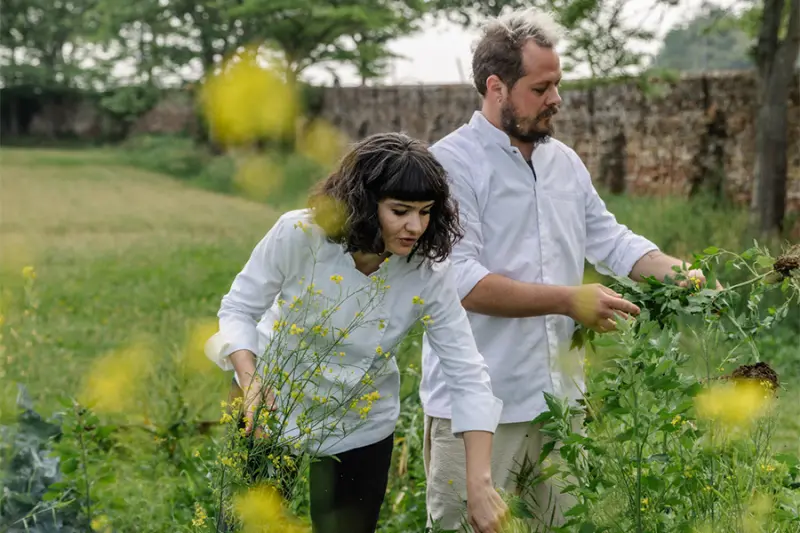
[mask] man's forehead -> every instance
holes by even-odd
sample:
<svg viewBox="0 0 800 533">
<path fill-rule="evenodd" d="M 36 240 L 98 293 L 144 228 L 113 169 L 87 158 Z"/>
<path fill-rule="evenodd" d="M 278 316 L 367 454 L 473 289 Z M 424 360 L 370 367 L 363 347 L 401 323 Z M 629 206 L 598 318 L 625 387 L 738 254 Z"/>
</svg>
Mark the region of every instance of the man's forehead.
<svg viewBox="0 0 800 533">
<path fill-rule="evenodd" d="M 539 81 L 556 81 L 561 77 L 560 58 L 558 52 L 553 48 L 549 48 L 538 46 L 534 41 L 530 41 L 522 47 L 522 61 L 524 70 L 527 78 L 534 82 Z"/>
</svg>

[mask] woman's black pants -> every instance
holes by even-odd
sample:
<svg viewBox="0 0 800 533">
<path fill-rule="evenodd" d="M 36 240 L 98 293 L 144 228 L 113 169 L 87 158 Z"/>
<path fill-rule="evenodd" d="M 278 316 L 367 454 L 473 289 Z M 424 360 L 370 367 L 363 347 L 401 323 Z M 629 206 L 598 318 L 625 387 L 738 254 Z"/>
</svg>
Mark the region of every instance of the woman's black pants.
<svg viewBox="0 0 800 533">
<path fill-rule="evenodd" d="M 340 453 L 334 457 L 324 457 L 314 461 L 310 468 L 310 498 L 313 533 L 375 533 L 382 503 L 385 495 L 392 452 L 394 435 L 387 438 L 374 444 Z"/>
</svg>

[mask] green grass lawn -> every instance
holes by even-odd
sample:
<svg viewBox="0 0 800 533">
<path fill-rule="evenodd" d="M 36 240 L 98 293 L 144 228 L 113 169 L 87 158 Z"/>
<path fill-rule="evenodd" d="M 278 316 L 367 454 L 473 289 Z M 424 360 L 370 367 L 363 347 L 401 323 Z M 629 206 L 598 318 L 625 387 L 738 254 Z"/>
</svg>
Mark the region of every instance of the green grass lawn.
<svg viewBox="0 0 800 533">
<path fill-rule="evenodd" d="M 92 370 L 110 368 L 97 363 L 120 352 L 142 360 L 142 376 L 116 376 L 123 413 L 114 415 L 116 421 L 159 426 L 220 418 L 220 401 L 226 398 L 231 378 L 205 359 L 201 345 L 214 326 L 218 303 L 253 248 L 275 220 L 278 212 L 263 204 L 198 189 L 178 180 L 118 164 L 119 156 L 112 150 L 74 151 L 3 149 L 0 153 L 0 312 L 2 317 L 0 350 L 1 416 L 5 424 L 13 417 L 17 382 L 26 385 L 38 411 L 46 415 L 59 408 L 58 397 L 80 395 Z M 128 480 L 108 490 L 109 497 L 125 503 L 115 514 L 118 531 L 145 531 L 182 530 L 191 521 L 193 500 L 203 493 L 203 487 L 190 486 L 183 462 L 172 459 L 149 433 L 132 431 L 118 447 L 119 471 Z M 677 200 L 611 198 L 608 203 L 622 221 L 661 244 L 669 252 L 686 256 L 711 244 L 738 248 L 746 220 L 738 211 L 712 213 Z M 785 381 L 800 377 L 795 332 L 776 338 L 771 354 Z M 800 454 L 800 419 L 789 410 L 782 419 L 779 437 L 780 444 Z M 177 453 L 185 459 L 198 452 L 212 456 L 217 442 L 209 435 L 193 435 Z M 792 381 L 787 392 L 788 404 L 800 400 L 799 390 Z M 25 281 L 24 267 L 33 267 L 35 279 Z M 410 469 L 406 455 L 403 472 Z"/>
</svg>

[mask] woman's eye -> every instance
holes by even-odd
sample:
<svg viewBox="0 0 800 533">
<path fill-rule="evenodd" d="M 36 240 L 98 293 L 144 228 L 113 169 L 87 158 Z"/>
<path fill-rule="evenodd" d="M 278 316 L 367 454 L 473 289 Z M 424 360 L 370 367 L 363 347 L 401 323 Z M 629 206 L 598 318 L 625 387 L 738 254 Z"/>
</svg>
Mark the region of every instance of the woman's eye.
<svg viewBox="0 0 800 533">
<path fill-rule="evenodd" d="M 421 211 L 421 215 L 424 216 L 429 216 L 430 214 L 430 210 L 425 210 L 427 211 Z"/>
<path fill-rule="evenodd" d="M 393 210 L 393 213 L 398 216 L 402 216 L 408 213 L 406 212 L 408 211 L 397 210 Z"/>
</svg>

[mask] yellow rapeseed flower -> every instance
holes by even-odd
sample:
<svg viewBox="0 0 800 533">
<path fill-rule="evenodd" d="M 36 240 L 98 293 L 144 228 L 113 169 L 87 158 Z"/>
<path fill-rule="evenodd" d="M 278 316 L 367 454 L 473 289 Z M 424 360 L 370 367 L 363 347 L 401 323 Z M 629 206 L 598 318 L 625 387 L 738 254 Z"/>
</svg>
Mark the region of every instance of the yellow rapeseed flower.
<svg viewBox="0 0 800 533">
<path fill-rule="evenodd" d="M 255 50 L 248 49 L 227 59 L 219 70 L 213 73 L 205 80 L 200 99 L 203 111 L 210 128 L 212 137 L 224 146 L 247 145 L 258 139 L 283 137 L 293 129 L 298 109 L 297 96 L 294 89 L 287 84 L 277 73 L 260 65 L 257 60 Z"/>
<path fill-rule="evenodd" d="M 304 127 L 298 140 L 297 147 L 299 153 L 316 162 L 324 168 L 330 169 L 338 162 L 347 147 L 348 139 L 343 133 L 326 121 L 318 119 Z"/>
<path fill-rule="evenodd" d="M 92 530 L 98 532 L 106 533 L 111 531 L 111 529 L 108 517 L 105 515 L 99 515 L 92 519 L 90 525 Z"/>
<path fill-rule="evenodd" d="M 86 377 L 83 389 L 79 395 L 79 401 L 92 407 L 99 412 L 129 412 L 135 405 L 136 399 L 140 397 L 136 390 L 149 369 L 153 355 L 149 347 L 142 344 L 136 344 L 122 350 L 110 353 L 94 361 Z"/>
<path fill-rule="evenodd" d="M 209 338 L 217 332 L 218 328 L 218 321 L 214 319 L 208 319 L 195 322 L 189 326 L 188 338 L 184 351 L 183 363 L 188 370 L 192 372 L 203 373 L 216 373 L 218 370 L 215 364 L 205 356 L 205 345 Z"/>
<path fill-rule="evenodd" d="M 22 275 L 24 279 L 32 280 L 36 278 L 36 272 L 33 266 L 28 265 L 28 266 L 23 267 L 22 271 Z"/>
<path fill-rule="evenodd" d="M 772 400 L 772 391 L 753 380 L 738 380 L 733 382 L 715 384 L 695 397 L 695 405 L 698 417 L 718 423 L 727 428 L 731 429 L 747 426 L 761 416 Z"/>
<path fill-rule="evenodd" d="M 249 155 L 237 165 L 237 169 L 233 177 L 234 186 L 247 197 L 253 200 L 262 201 L 279 191 L 284 184 L 285 174 L 281 165 L 272 158 L 265 154 Z"/>
<path fill-rule="evenodd" d="M 195 514 L 192 523 L 193 526 L 200 527 L 204 525 L 208 517 L 204 508 L 200 503 L 196 502 L 195 505 Z"/>
</svg>

